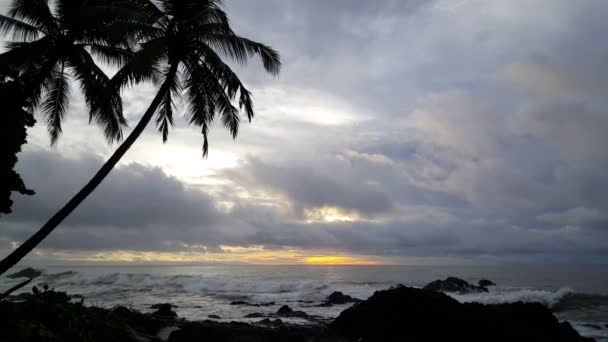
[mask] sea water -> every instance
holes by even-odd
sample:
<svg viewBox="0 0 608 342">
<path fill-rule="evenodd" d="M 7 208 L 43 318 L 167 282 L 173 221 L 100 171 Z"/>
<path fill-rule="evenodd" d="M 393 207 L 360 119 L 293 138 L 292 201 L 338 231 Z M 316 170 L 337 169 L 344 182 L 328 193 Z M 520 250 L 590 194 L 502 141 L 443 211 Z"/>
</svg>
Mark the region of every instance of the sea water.
<svg viewBox="0 0 608 342">
<path fill-rule="evenodd" d="M 260 319 L 246 319 L 245 315 L 255 312 L 268 313 L 275 312 L 284 303 L 295 309 L 329 319 L 333 318 L 350 305 L 337 305 L 329 307 L 316 306 L 335 290 L 365 300 L 376 291 L 400 284 L 416 287 L 421 287 L 434 280 L 455 276 L 474 283 L 481 279 L 489 279 L 496 283 L 497 287 L 490 287 L 489 292 L 463 295 L 451 294 L 458 301 L 483 303 L 540 302 L 552 309 L 559 319 L 569 321 L 583 335 L 593 337 L 600 341 L 608 341 L 608 267 L 527 267 L 523 266 L 479 267 L 396 266 L 287 266 L 208 265 L 204 266 L 115 266 L 45 267 L 43 276 L 36 279 L 35 284 L 47 284 L 54 289 L 85 296 L 85 304 L 109 308 L 120 304 L 145 312 L 152 312 L 151 304 L 168 302 L 178 306 L 175 310 L 181 317 L 193 320 L 202 320 L 213 314 L 221 317 L 220 321 L 234 321 L 253 322 Z M 10 287 L 19 281 L 0 277 L 0 290 Z M 246 301 L 254 304 L 275 302 L 274 304 L 259 307 L 230 304 L 235 301 Z M 306 323 L 306 321 L 294 318 L 293 323 Z"/>
</svg>

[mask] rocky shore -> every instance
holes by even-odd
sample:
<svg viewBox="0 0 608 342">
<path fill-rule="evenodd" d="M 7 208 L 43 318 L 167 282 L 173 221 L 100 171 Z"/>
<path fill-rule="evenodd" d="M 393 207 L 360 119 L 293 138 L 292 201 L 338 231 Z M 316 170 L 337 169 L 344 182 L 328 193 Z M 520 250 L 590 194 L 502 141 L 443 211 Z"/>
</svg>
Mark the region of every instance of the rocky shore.
<svg viewBox="0 0 608 342">
<path fill-rule="evenodd" d="M 123 306 L 107 309 L 85 306 L 81 298 L 74 298 L 64 293 L 51 290 L 36 290 L 30 295 L 22 295 L 0 303 L 0 318 L 3 341 L 26 342 L 34 341 L 49 342 L 99 342 L 103 341 L 120 342 L 173 342 L 300 341 L 304 342 L 345 341 L 522 341 L 581 342 L 594 340 L 582 337 L 566 322 L 559 322 L 549 309 L 540 304 L 524 303 L 489 305 L 470 303 L 462 304 L 440 291 L 481 291 L 492 283 L 487 281 L 474 286 L 456 278 L 448 278 L 421 289 L 399 286 L 389 289 L 375 292 L 373 296 L 363 301 L 338 292 L 334 293 L 319 305 L 354 303 L 351 307 L 345 310 L 332 322 L 318 320 L 302 311 L 296 311 L 284 305 L 274 314 L 259 315 L 258 323 L 220 322 L 210 320 L 191 322 L 179 318 L 169 303 L 155 304 L 155 313 L 142 313 Z M 295 325 L 281 321 L 285 317 L 304 317 L 311 323 L 304 325 Z M 257 305 L 245 302 L 235 302 L 234 305 Z"/>
</svg>

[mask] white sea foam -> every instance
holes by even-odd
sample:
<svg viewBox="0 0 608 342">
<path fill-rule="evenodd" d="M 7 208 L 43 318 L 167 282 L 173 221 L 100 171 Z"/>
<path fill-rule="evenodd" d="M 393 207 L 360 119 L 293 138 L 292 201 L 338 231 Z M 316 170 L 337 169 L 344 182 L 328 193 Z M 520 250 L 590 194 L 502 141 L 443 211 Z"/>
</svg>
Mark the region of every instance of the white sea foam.
<svg viewBox="0 0 608 342">
<path fill-rule="evenodd" d="M 520 302 L 518 301 L 529 303 L 540 303 L 545 305 L 551 307 L 559 303 L 563 297 L 574 292 L 569 288 L 564 287 L 555 291 L 531 289 L 496 288 L 491 288 L 489 292 L 485 293 L 459 294 L 448 294 L 460 302 L 475 302 L 485 304 L 498 304 Z"/>
</svg>

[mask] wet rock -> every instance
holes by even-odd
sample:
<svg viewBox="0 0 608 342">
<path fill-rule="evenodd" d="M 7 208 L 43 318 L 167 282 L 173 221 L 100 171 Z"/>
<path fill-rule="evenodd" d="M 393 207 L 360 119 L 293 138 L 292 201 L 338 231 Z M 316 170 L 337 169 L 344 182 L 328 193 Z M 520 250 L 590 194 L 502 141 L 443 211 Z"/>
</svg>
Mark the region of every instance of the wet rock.
<svg viewBox="0 0 608 342">
<path fill-rule="evenodd" d="M 18 278 L 35 278 L 41 275 L 42 273 L 41 271 L 31 268 L 26 268 L 22 270 L 12 274 L 8 275 L 7 278 L 15 279 Z"/>
<path fill-rule="evenodd" d="M 173 304 L 167 303 L 160 303 L 158 304 L 154 304 L 150 306 L 150 309 L 160 309 L 167 306 L 170 308 L 178 308 L 178 306 Z"/>
<path fill-rule="evenodd" d="M 481 286 L 476 286 L 467 282 L 467 281 L 454 277 L 449 277 L 444 280 L 437 280 L 430 283 L 425 286 L 424 289 L 433 291 L 442 292 L 453 292 L 463 294 L 469 293 L 484 292 L 488 291 L 485 287 Z"/>
<path fill-rule="evenodd" d="M 177 313 L 175 313 L 172 309 L 172 305 L 170 304 L 164 303 L 166 304 L 158 304 L 157 309 L 158 310 L 153 313 L 154 316 L 165 317 L 169 318 L 170 317 L 177 317 Z"/>
<path fill-rule="evenodd" d="M 245 318 L 260 318 L 265 317 L 265 315 L 261 313 L 255 312 L 256 313 L 251 313 L 246 315 Z"/>
<path fill-rule="evenodd" d="M 348 341 L 343 339 L 329 339 L 323 336 L 324 331 L 321 327 L 311 326 L 304 327 L 300 326 L 290 326 L 282 325 L 277 327 L 266 325 L 254 325 L 243 323 L 234 322 L 228 323 L 222 323 L 210 321 L 194 322 L 183 324 L 180 329 L 171 333 L 167 342 L 197 342 L 201 341 L 210 342 L 312 342 Z"/>
<path fill-rule="evenodd" d="M 162 327 L 155 319 L 122 307 L 111 310 L 86 306 L 70 302 L 70 296 L 64 293 L 50 290 L 31 295 L 25 302 L 0 302 L 0 317 L 2 317 L 2 333 L 0 340 L 4 341 L 21 342 L 31 341 L 42 342 L 105 342 L 109 341 L 118 342 L 161 342 L 155 336 L 156 331 Z M 139 320 L 146 322 L 141 325 L 135 322 Z"/>
<path fill-rule="evenodd" d="M 335 291 L 328 296 L 325 302 L 325 303 L 334 304 L 343 304 L 350 303 L 359 302 L 362 300 L 355 298 L 354 298 L 348 295 L 346 295 L 339 291 Z"/>
<path fill-rule="evenodd" d="M 336 335 L 367 342 L 382 341 L 489 341 L 501 342 L 524 341 L 549 342 L 555 341 L 566 342 L 588 342 L 594 339 L 583 338 L 567 323 L 560 323 L 548 308 L 538 303 L 521 303 L 489 305 L 474 303 L 461 303 L 441 292 L 405 287 L 400 287 L 394 289 L 376 292 L 369 299 L 343 311 L 330 325 L 331 332 Z"/>
<path fill-rule="evenodd" d="M 221 319 L 221 317 L 217 315 L 213 314 L 209 315 L 208 314 L 208 318 L 217 319 Z"/>
<path fill-rule="evenodd" d="M 276 314 L 281 317 L 293 317 L 304 318 L 309 317 L 307 316 L 309 315 L 302 311 L 295 311 L 288 306 L 286 305 L 281 306 L 276 313 Z"/>
<path fill-rule="evenodd" d="M 263 325 L 276 326 L 280 326 L 284 324 L 282 320 L 280 319 L 276 319 L 272 320 L 268 318 L 266 318 L 256 323 Z"/>
<path fill-rule="evenodd" d="M 478 284 L 480 287 L 484 287 L 495 286 L 497 285 L 493 282 L 489 280 L 485 279 L 480 279 L 482 280 L 479 280 Z"/>
</svg>

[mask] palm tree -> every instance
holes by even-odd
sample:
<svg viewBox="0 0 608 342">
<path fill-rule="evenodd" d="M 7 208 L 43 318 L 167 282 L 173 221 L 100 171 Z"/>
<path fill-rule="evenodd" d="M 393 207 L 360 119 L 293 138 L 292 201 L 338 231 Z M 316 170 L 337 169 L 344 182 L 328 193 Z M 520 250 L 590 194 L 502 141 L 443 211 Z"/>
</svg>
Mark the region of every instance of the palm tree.
<svg viewBox="0 0 608 342">
<path fill-rule="evenodd" d="M 209 146 L 208 139 L 209 129 L 216 115 L 220 116 L 224 125 L 236 139 L 239 127 L 241 109 L 250 121 L 254 115 L 251 93 L 220 56 L 228 57 L 242 64 L 255 55 L 259 56 L 266 71 L 274 75 L 278 74 L 281 64 L 278 53 L 269 47 L 237 35 L 231 29 L 220 0 L 131 0 L 121 5 L 132 8 L 121 20 L 129 30 L 127 37 L 140 42 L 140 46 L 113 78 L 110 86 L 104 91 L 111 95 L 126 86 L 150 80 L 158 84 L 158 91 L 142 118 L 129 135 L 97 173 L 81 191 L 77 194 L 36 233 L 0 262 L 0 275 L 24 257 L 58 226 L 104 179 L 141 134 L 153 117 L 165 143 L 170 129 L 174 122 L 173 111 L 180 100 L 185 101 L 186 117 L 190 123 L 200 127 L 203 137 L 203 156 L 207 155 Z"/>
<path fill-rule="evenodd" d="M 92 56 L 114 63 L 120 63 L 130 54 L 125 41 L 118 43 L 105 33 L 103 28 L 111 19 L 102 0 L 57 0 L 54 12 L 46 0 L 13 0 L 8 11 L 8 16 L 0 15 L 0 33 L 11 37 L 13 41 L 6 44 L 9 51 L 0 55 L 0 66 L 18 75 L 25 84 L 26 94 L 32 109 L 40 108 L 44 116 L 53 144 L 57 141 L 62 131 L 62 122 L 69 105 L 70 95 L 69 77 L 77 79 L 84 94 L 89 110 L 90 120 L 94 119 L 103 128 L 106 138 L 110 141 L 120 140 L 126 122 L 122 114 L 122 104 L 118 93 L 103 92 L 108 98 L 101 98 L 101 89 L 107 88 L 110 80 L 96 64 Z"/>
</svg>

